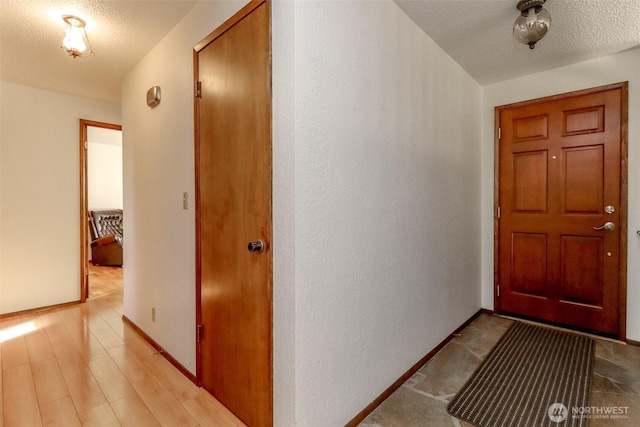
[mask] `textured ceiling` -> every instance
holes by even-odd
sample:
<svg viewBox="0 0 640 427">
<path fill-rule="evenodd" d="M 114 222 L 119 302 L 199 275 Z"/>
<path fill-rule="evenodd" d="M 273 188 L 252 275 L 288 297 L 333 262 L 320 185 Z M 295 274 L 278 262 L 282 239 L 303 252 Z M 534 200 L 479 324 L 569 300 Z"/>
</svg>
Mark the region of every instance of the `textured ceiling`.
<svg viewBox="0 0 640 427">
<path fill-rule="evenodd" d="M 549 33 L 531 50 L 525 45 L 520 44 L 512 37 L 512 26 L 519 13 L 516 8 L 517 0 L 394 0 L 415 23 L 482 85 L 489 84 L 624 51 L 640 46 L 640 0 L 548 0 L 544 7 L 550 12 L 552 21 Z"/>
<path fill-rule="evenodd" d="M 0 0 L 0 78 L 5 81 L 76 95 L 119 102 L 121 80 L 132 67 L 176 25 L 195 5 L 197 1 L 184 1 L 66 0 Z M 88 37 L 95 53 L 87 58 L 71 58 L 60 48 L 64 32 L 64 23 L 60 17 L 65 14 L 76 15 L 86 20 Z"/>
<path fill-rule="evenodd" d="M 2 80 L 71 94 L 119 102 L 121 80 L 132 67 L 154 46 L 196 5 L 197 1 L 177 0 L 160 1 L 142 0 L 0 0 L 0 76 Z M 552 25 L 549 34 L 532 50 L 516 42 L 511 35 L 512 26 L 517 16 L 516 0 L 394 0 L 408 16 L 480 83 L 484 85 L 619 52 L 640 46 L 640 0 L 548 0 L 545 6 L 551 13 Z M 64 26 L 61 18 L 62 14 L 74 14 L 86 19 L 89 37 L 95 54 L 87 58 L 73 59 L 60 49 Z"/>
</svg>

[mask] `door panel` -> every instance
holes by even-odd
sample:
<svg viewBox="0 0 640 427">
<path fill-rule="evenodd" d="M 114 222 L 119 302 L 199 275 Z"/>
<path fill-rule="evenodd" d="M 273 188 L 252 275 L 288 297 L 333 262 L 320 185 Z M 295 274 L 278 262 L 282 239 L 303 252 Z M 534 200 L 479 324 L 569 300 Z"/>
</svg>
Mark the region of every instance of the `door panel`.
<svg viewBox="0 0 640 427">
<path fill-rule="evenodd" d="M 599 237 L 561 236 L 561 274 L 560 299 L 568 303 L 587 304 L 597 308 L 603 306 L 603 288 L 604 290 L 602 263 L 599 261 L 603 259 L 603 239 Z"/>
<path fill-rule="evenodd" d="M 604 208 L 604 148 L 601 144 L 587 147 L 571 148 L 563 150 L 564 163 L 562 173 L 562 186 L 564 214 L 588 214 L 601 215 Z"/>
<path fill-rule="evenodd" d="M 198 375 L 204 387 L 244 422 L 252 426 L 272 426 L 272 347 L 271 332 L 272 328 L 271 235 L 271 102 L 270 79 L 270 15 L 268 2 L 252 2 L 196 49 L 196 77 L 201 83 L 201 95 L 197 103 L 198 136 L 196 150 L 198 221 L 198 270 L 201 334 L 198 350 Z M 260 253 L 249 252 L 248 243 L 257 240 L 266 241 L 266 249 Z"/>
<path fill-rule="evenodd" d="M 514 120 L 513 123 L 514 133 L 513 138 L 513 142 L 521 142 L 529 140 L 538 140 L 547 138 L 548 128 L 548 119 L 547 115 L 540 115 L 542 116 L 526 117 Z"/>
<path fill-rule="evenodd" d="M 599 106 L 568 111 L 564 111 L 562 112 L 564 127 L 563 132 L 563 136 L 567 136 L 599 132 L 604 132 L 604 107 L 601 105 Z"/>
<path fill-rule="evenodd" d="M 521 233 L 514 233 L 512 244 L 512 259 L 511 274 L 512 292 L 533 296 L 546 297 L 547 267 L 547 236 L 543 234 Z"/>
<path fill-rule="evenodd" d="M 501 138 L 499 142 L 499 205 L 501 209 L 498 234 L 498 277 L 500 292 L 497 300 L 499 311 L 511 313 L 614 335 L 618 333 L 619 310 L 620 232 L 620 212 L 623 206 L 621 195 L 621 88 L 567 97 L 500 109 Z M 596 229 L 607 222 L 615 223 L 615 230 Z M 612 205 L 616 211 L 608 214 L 604 208 Z"/>
<path fill-rule="evenodd" d="M 537 151 L 533 152 L 515 153 L 513 157 L 514 161 L 513 171 L 514 189 L 514 210 L 521 213 L 528 212 L 546 212 L 547 208 L 547 151 Z"/>
</svg>

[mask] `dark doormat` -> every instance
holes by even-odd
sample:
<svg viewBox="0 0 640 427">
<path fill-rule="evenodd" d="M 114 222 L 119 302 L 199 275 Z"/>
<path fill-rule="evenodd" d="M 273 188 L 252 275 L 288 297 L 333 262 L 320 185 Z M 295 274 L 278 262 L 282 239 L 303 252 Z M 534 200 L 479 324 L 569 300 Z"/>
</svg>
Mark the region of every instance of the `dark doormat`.
<svg viewBox="0 0 640 427">
<path fill-rule="evenodd" d="M 594 348 L 594 341 L 588 337 L 516 321 L 506 332 L 447 408 L 451 415 L 479 427 L 585 427 L 588 420 L 583 410 L 588 407 Z"/>
</svg>

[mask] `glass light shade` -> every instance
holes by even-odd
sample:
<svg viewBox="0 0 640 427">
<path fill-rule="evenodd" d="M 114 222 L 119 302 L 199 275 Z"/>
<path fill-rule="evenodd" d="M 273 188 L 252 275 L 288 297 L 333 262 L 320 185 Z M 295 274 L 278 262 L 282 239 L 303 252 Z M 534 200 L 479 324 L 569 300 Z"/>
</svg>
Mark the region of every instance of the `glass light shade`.
<svg viewBox="0 0 640 427">
<path fill-rule="evenodd" d="M 516 20 L 513 27 L 513 35 L 520 43 L 527 44 L 532 50 L 535 46 L 535 44 L 545 36 L 549 29 L 551 24 L 551 17 L 548 11 L 541 7 L 532 7 L 527 10 L 526 16 L 520 15 Z"/>
<path fill-rule="evenodd" d="M 65 31 L 65 36 L 62 42 L 62 47 L 66 53 L 74 58 L 85 57 L 93 53 L 85 28 L 86 22 L 82 19 L 76 16 L 70 15 L 63 15 L 62 18 L 66 24 Z"/>
<path fill-rule="evenodd" d="M 63 40 L 63 45 L 66 51 L 72 56 L 74 51 L 80 54 L 85 52 L 87 48 L 86 44 L 83 39 L 84 39 L 84 32 L 83 28 L 68 25 L 65 38 Z"/>
</svg>

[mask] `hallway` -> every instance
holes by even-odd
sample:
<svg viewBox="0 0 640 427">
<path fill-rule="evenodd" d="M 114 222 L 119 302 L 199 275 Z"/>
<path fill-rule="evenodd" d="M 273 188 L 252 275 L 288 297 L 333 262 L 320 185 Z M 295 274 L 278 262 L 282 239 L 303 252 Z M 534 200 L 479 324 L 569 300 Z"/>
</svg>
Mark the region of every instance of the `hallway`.
<svg viewBox="0 0 640 427">
<path fill-rule="evenodd" d="M 122 289 L 90 300 L 85 304 L 77 304 L 0 319 L 0 363 L 2 367 L 0 386 L 0 427 L 55 425 L 66 426 L 245 426 L 235 416 L 203 389 L 196 386 L 153 349 L 144 339 L 122 320 Z"/>
<path fill-rule="evenodd" d="M 203 389 L 195 386 L 122 320 L 122 290 L 91 299 L 85 304 L 78 304 L 0 319 L 0 363 L 2 367 L 0 386 L 0 427 L 54 425 L 65 426 L 245 426 L 239 420 Z M 508 319 L 482 314 L 414 375 L 362 423 L 362 427 L 469 426 L 446 413 L 446 406 L 511 323 Z M 589 426 L 636 426 L 640 415 L 640 348 L 597 339 L 590 405 L 628 407 L 628 418 L 616 420 L 592 419 Z"/>
</svg>

